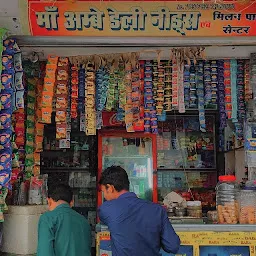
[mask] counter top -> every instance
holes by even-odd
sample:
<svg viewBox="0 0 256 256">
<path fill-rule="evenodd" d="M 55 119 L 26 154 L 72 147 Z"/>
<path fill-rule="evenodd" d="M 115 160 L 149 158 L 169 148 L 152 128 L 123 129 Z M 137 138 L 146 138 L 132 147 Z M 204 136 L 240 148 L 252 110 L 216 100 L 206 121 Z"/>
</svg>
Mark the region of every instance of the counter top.
<svg viewBox="0 0 256 256">
<path fill-rule="evenodd" d="M 206 231 L 225 232 L 256 232 L 256 225 L 242 225 L 238 224 L 236 225 L 232 225 L 210 224 L 173 224 L 173 228 L 174 228 L 176 232 L 195 232 Z M 108 230 L 107 226 L 97 224 L 96 228 L 96 232 L 104 231 L 108 231 Z"/>
<path fill-rule="evenodd" d="M 231 225 L 213 224 L 185 224 L 187 225 L 181 224 L 173 224 L 173 228 L 178 232 L 202 231 L 207 231 L 226 232 L 234 232 L 238 231 L 243 232 L 243 231 L 248 232 L 256 232 L 256 225 L 241 225 L 239 224 L 235 225 Z"/>
</svg>

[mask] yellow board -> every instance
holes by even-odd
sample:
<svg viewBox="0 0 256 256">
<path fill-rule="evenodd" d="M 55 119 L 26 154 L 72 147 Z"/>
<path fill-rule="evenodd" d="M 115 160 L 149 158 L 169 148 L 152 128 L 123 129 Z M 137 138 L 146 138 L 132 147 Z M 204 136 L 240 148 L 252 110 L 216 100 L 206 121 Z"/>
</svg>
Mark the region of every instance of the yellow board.
<svg viewBox="0 0 256 256">
<path fill-rule="evenodd" d="M 193 256 L 202 256 L 203 254 L 199 247 L 210 246 L 213 248 L 213 246 L 223 247 L 224 246 L 229 246 L 237 249 L 237 254 L 232 254 L 229 256 L 247 256 L 239 252 L 239 247 L 248 247 L 248 252 L 250 256 L 255 256 L 256 238 L 256 232 L 210 232 L 177 232 L 181 240 L 181 244 L 185 246 L 193 246 Z M 101 241 L 110 240 L 110 232 L 101 232 L 97 234 L 97 256 L 109 256 L 106 254 L 100 254 L 99 248 Z M 184 254 L 178 254 L 175 256 L 187 256 Z M 217 254 L 223 256 L 225 255 Z"/>
</svg>

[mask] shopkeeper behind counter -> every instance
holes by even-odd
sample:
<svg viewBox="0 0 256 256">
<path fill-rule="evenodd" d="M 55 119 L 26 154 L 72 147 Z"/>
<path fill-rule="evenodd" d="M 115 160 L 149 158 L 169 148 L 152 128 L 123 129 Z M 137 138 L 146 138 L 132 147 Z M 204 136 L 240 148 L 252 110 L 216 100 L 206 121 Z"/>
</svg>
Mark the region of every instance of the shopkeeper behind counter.
<svg viewBox="0 0 256 256">
<path fill-rule="evenodd" d="M 99 209 L 99 216 L 101 221 L 108 226 L 111 236 L 111 246 L 113 256 L 133 255 L 134 256 L 152 256 L 159 255 L 161 247 L 168 253 L 177 253 L 180 246 L 180 240 L 178 236 L 175 232 L 167 216 L 166 210 L 160 205 L 140 199 L 133 193 L 129 192 L 129 187 L 130 183 L 126 172 L 121 166 L 113 166 L 106 169 L 102 174 L 99 184 L 106 200 Z"/>
</svg>

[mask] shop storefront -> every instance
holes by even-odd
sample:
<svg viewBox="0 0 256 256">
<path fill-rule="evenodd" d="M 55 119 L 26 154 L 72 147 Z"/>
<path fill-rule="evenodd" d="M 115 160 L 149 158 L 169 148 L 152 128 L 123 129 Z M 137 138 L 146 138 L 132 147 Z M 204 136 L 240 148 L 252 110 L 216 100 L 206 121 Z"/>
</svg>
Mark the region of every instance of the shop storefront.
<svg viewBox="0 0 256 256">
<path fill-rule="evenodd" d="M 58 182 L 64 182 L 74 188 L 74 209 L 87 217 L 92 227 L 93 244 L 91 250 L 101 256 L 111 255 L 110 236 L 106 227 L 97 222 L 97 207 L 103 203 L 102 193 L 97 191 L 97 181 L 103 169 L 112 165 L 120 165 L 126 169 L 131 183 L 130 189 L 141 198 L 162 204 L 182 241 L 182 247 L 177 255 L 196 256 L 229 256 L 233 255 L 254 256 L 256 235 L 255 166 L 254 92 L 256 71 L 256 31 L 253 25 L 256 19 L 256 4 L 252 2 L 246 3 L 232 3 L 152 1 L 139 2 L 131 1 L 26 1 L 22 1 L 20 6 L 24 35 L 9 38 L 3 41 L 2 57 L 1 123 L 1 177 L 5 177 L 0 184 L 5 188 L 14 187 L 6 200 L 11 210 L 6 215 L 5 233 L 11 225 L 15 212 L 28 205 L 46 205 L 47 187 Z M 3 252 L 17 253 L 7 246 L 8 241 L 4 241 Z M 36 218 L 31 225 L 36 232 Z M 37 217 L 44 209 L 38 206 Z"/>
</svg>

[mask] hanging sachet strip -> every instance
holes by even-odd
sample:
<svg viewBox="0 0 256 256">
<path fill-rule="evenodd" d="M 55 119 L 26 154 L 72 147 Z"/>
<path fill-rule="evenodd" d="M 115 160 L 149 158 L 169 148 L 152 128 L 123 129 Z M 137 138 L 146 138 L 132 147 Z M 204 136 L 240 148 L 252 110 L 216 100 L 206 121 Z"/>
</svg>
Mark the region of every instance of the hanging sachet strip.
<svg viewBox="0 0 256 256">
<path fill-rule="evenodd" d="M 95 75 L 94 68 L 93 64 L 89 63 L 88 62 L 86 69 L 86 88 L 85 95 L 86 121 L 86 135 L 96 135 L 96 119 L 95 100 Z"/>
<path fill-rule="evenodd" d="M 164 66 L 165 76 L 164 97 L 164 111 L 171 111 L 172 109 L 172 65 L 171 61 L 166 61 Z"/>
<path fill-rule="evenodd" d="M 153 69 L 152 64 L 150 61 L 146 61 L 145 64 L 145 69 L 144 76 L 145 74 L 144 81 L 144 130 L 146 133 L 150 133 L 151 131 L 151 112 L 153 109 L 154 100 L 153 97 Z"/>
<path fill-rule="evenodd" d="M 209 63 L 211 63 L 211 103 L 212 105 L 217 106 L 217 102 L 218 96 L 217 98 L 218 92 L 217 86 L 218 84 L 218 68 L 217 61 L 215 60 L 213 60 Z"/>
<path fill-rule="evenodd" d="M 225 99 L 225 94 L 224 75 L 224 62 L 223 60 L 219 60 L 217 64 L 218 68 L 217 67 L 218 75 L 218 106 L 219 112 L 220 124 L 219 129 L 223 131 L 226 126 L 226 118 Z"/>
<path fill-rule="evenodd" d="M 184 87 L 184 99 L 185 109 L 189 109 L 190 97 L 190 66 L 185 60 L 184 69 L 183 79 Z"/>
<path fill-rule="evenodd" d="M 172 91 L 172 106 L 174 109 L 178 109 L 178 70 L 177 59 L 174 54 L 172 60 Z"/>
<path fill-rule="evenodd" d="M 133 123 L 133 119 L 132 104 L 133 104 L 132 97 L 132 66 L 130 62 L 130 61 L 125 64 L 125 80 L 126 96 L 125 115 L 126 132 L 134 132 Z"/>
<path fill-rule="evenodd" d="M 205 105 L 208 106 L 211 102 L 212 94 L 212 90 L 211 86 L 212 88 L 211 79 L 211 65 L 210 61 L 205 61 L 204 66 L 204 82 L 205 98 Z"/>
<path fill-rule="evenodd" d="M 198 100 L 196 90 L 196 71 L 195 62 L 193 61 L 190 62 L 189 77 L 189 108 L 194 109 L 198 108 Z"/>
<path fill-rule="evenodd" d="M 230 60 L 224 60 L 224 77 L 225 95 L 225 106 L 226 114 L 228 119 L 231 119 L 232 115 L 232 103 L 231 86 L 231 75 L 230 64 Z"/>
<path fill-rule="evenodd" d="M 67 118 L 68 96 L 68 92 L 64 93 L 59 93 L 56 87 L 55 94 L 55 98 L 56 114 L 55 118 L 56 124 L 56 139 L 60 140 L 62 139 L 66 139 L 67 137 Z M 69 59 L 66 57 L 60 57 L 58 61 L 57 68 L 57 72 L 56 79 L 57 83 L 60 83 L 67 84 L 69 80 Z M 78 94 L 78 72 L 77 68 L 72 67 L 71 81 L 72 85 L 71 102 L 77 100 Z M 77 111 L 73 110 L 73 117 L 74 119 L 77 115 Z"/>
<path fill-rule="evenodd" d="M 179 113 L 185 113 L 185 109 L 184 94 L 184 85 L 183 81 L 184 71 L 184 66 L 183 64 L 179 62 L 177 66 L 178 66 L 178 105 Z"/>
<path fill-rule="evenodd" d="M 251 98 L 252 100 L 252 87 L 250 83 L 250 62 L 249 60 L 245 60 L 245 71 L 244 78 L 245 82 L 244 80 L 245 86 L 245 99 L 247 103 Z"/>
<path fill-rule="evenodd" d="M 204 77 L 203 75 L 204 65 L 203 61 L 198 61 L 197 65 L 196 66 L 196 82 L 197 92 L 196 90 L 197 95 L 198 103 L 199 119 L 200 129 L 202 132 L 206 132 L 206 128 L 205 113 L 205 109 L 204 107 L 205 103 L 204 98 Z"/>
<path fill-rule="evenodd" d="M 144 78 L 145 74 L 144 70 L 145 66 L 145 61 L 139 61 L 139 80 L 140 84 L 139 89 L 139 120 L 133 124 L 134 130 L 135 131 L 144 131 Z"/>
<path fill-rule="evenodd" d="M 237 72 L 236 76 L 237 78 L 236 82 L 237 86 L 237 117 L 238 121 L 239 122 L 235 123 L 235 127 L 236 137 L 241 143 L 244 138 L 244 133 L 243 129 L 245 114 L 245 107 L 246 109 L 245 102 L 245 93 L 244 88 L 245 90 L 245 86 L 244 82 L 245 82 L 244 78 L 245 72 L 244 67 L 245 69 L 244 63 L 245 65 L 244 60 L 238 60 L 237 63 Z"/>
<path fill-rule="evenodd" d="M 12 146 L 12 117 L 13 109 L 14 111 L 18 105 L 24 109 L 24 90 L 19 94 L 15 93 L 15 86 L 13 82 L 15 77 L 15 72 L 23 72 L 22 66 L 20 49 L 18 47 L 15 40 L 11 39 L 3 40 L 2 50 L 3 48 L 2 57 L 2 66 L 1 81 L 2 81 L 0 97 L 1 104 L 0 113 L 0 132 L 1 138 L 0 147 L 0 156 L 1 160 L 0 165 L 0 189 L 5 188 L 11 188 L 9 182 L 11 178 L 12 166 L 12 155 L 13 151 Z"/>
<path fill-rule="evenodd" d="M 78 71 L 78 110 L 80 114 L 80 115 L 85 113 L 85 107 L 84 109 L 85 101 L 85 75 L 86 75 L 85 71 L 85 67 L 81 65 Z"/>
<path fill-rule="evenodd" d="M 233 59 L 230 62 L 230 69 L 231 87 L 232 105 L 232 116 L 231 114 L 232 122 L 234 123 L 238 121 L 237 118 L 237 60 Z"/>
<path fill-rule="evenodd" d="M 158 62 L 157 61 L 158 67 L 158 74 L 157 89 L 157 93 L 155 101 L 156 103 L 156 107 L 157 115 L 161 116 L 163 112 L 164 107 L 164 90 L 165 80 L 164 82 L 165 75 L 164 62 L 162 61 Z"/>
</svg>

